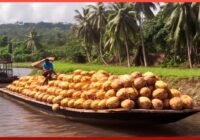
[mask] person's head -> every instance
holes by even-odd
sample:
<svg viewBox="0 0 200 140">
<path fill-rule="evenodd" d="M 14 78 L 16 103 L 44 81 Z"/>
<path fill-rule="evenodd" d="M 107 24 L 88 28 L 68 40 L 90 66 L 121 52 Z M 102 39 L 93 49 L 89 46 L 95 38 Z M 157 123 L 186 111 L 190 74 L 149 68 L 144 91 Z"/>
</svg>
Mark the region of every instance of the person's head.
<svg viewBox="0 0 200 140">
<path fill-rule="evenodd" d="M 45 59 L 45 63 L 48 63 L 49 61 L 49 59 Z"/>
</svg>

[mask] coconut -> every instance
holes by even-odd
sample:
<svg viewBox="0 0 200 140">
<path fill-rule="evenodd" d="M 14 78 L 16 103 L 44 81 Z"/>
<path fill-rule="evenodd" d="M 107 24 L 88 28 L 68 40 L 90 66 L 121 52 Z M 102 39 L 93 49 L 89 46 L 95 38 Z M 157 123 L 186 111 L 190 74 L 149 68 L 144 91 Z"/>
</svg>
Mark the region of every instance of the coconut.
<svg viewBox="0 0 200 140">
<path fill-rule="evenodd" d="M 164 106 L 162 100 L 158 99 L 153 99 L 152 102 L 152 108 L 158 110 L 162 110 Z"/>
<path fill-rule="evenodd" d="M 151 97 L 151 89 L 147 87 L 143 87 L 142 89 L 141 87 L 139 94 L 140 92 L 140 96 Z"/>
<path fill-rule="evenodd" d="M 80 73 L 84 70 L 78 69 L 74 71 L 73 70 L 73 74 L 77 75 L 82 74 Z"/>
<path fill-rule="evenodd" d="M 118 97 L 111 97 L 107 99 L 106 103 L 106 107 L 111 109 L 114 108 L 118 108 L 120 105 L 120 101 Z"/>
<path fill-rule="evenodd" d="M 108 98 L 113 97 L 116 95 L 115 90 L 111 89 L 109 90 L 105 93 L 105 94 L 104 98 Z"/>
<path fill-rule="evenodd" d="M 170 98 L 176 97 L 180 97 L 182 93 L 178 90 L 176 89 L 170 89 L 170 90 L 169 94 Z"/>
<path fill-rule="evenodd" d="M 79 99 L 78 99 L 74 102 L 74 106 L 75 108 L 79 108 L 79 109 L 83 108 L 83 104 L 85 100 L 81 98 Z"/>
<path fill-rule="evenodd" d="M 54 94 L 57 95 L 59 95 L 62 90 L 63 89 L 58 88 L 56 89 Z"/>
<path fill-rule="evenodd" d="M 54 85 L 52 86 L 57 87 L 60 82 L 61 81 L 56 80 L 55 82 L 54 80 Z"/>
<path fill-rule="evenodd" d="M 183 95 L 180 97 L 183 104 L 183 108 L 188 109 L 192 109 L 193 107 L 193 101 L 191 97 L 187 95 Z"/>
<path fill-rule="evenodd" d="M 135 79 L 133 85 L 135 88 L 139 89 L 145 86 L 146 84 L 146 82 L 143 77 L 139 77 Z"/>
<path fill-rule="evenodd" d="M 67 82 L 61 82 L 60 87 L 60 88 L 64 89 L 68 89 L 69 87 L 69 83 Z"/>
<path fill-rule="evenodd" d="M 57 96 L 51 101 L 55 104 L 59 104 L 60 102 L 63 98 L 60 94 L 59 96 Z"/>
<path fill-rule="evenodd" d="M 75 83 L 70 82 L 69 85 L 69 89 L 74 89 Z"/>
<path fill-rule="evenodd" d="M 83 104 L 83 108 L 86 109 L 90 109 L 91 108 L 91 104 L 93 100 L 89 99 L 90 100 L 85 100 Z"/>
<path fill-rule="evenodd" d="M 98 105 L 100 101 L 101 100 L 96 100 L 92 101 L 91 105 L 91 109 L 98 109 Z"/>
<path fill-rule="evenodd" d="M 89 70 L 88 75 L 92 75 L 96 73 L 96 71 L 92 71 L 94 70 L 90 71 Z"/>
<path fill-rule="evenodd" d="M 34 96 L 35 99 L 37 99 L 39 95 L 40 94 L 42 94 L 40 92 L 36 92 Z M 25 90 L 21 91 L 24 92 L 24 91 Z"/>
<path fill-rule="evenodd" d="M 63 90 L 58 94 L 64 97 L 67 97 L 67 90 Z"/>
<path fill-rule="evenodd" d="M 81 75 L 83 76 L 88 75 L 88 71 L 81 71 L 80 74 Z"/>
<path fill-rule="evenodd" d="M 81 97 L 81 91 L 75 91 L 72 95 L 73 100 L 74 99 L 77 99 Z"/>
<path fill-rule="evenodd" d="M 67 107 L 68 106 L 69 98 L 66 98 L 62 99 L 60 103 L 62 105 L 60 106 Z"/>
<path fill-rule="evenodd" d="M 150 72 L 146 72 L 142 74 L 143 77 L 147 76 L 151 76 L 154 77 L 155 76 L 154 73 Z"/>
<path fill-rule="evenodd" d="M 113 82 L 111 84 L 112 89 L 114 89 L 116 91 L 123 87 L 123 83 L 118 79 L 117 79 L 113 80 Z"/>
<path fill-rule="evenodd" d="M 131 76 L 127 74 L 125 75 L 123 75 L 119 76 L 119 77 L 122 82 L 124 87 L 131 87 L 132 85 L 133 80 Z"/>
<path fill-rule="evenodd" d="M 110 75 L 108 79 L 108 81 L 111 81 L 119 78 L 118 77 L 117 75 Z"/>
<path fill-rule="evenodd" d="M 88 84 L 84 84 L 81 89 L 84 91 L 84 90 L 88 90 L 90 85 Z"/>
<path fill-rule="evenodd" d="M 183 102 L 182 102 L 180 97 L 174 97 L 170 99 L 169 103 L 171 108 L 175 110 L 181 110 L 183 107 Z"/>
<path fill-rule="evenodd" d="M 99 99 L 104 99 L 105 95 L 105 92 L 103 90 L 99 90 L 96 94 L 96 98 Z"/>
<path fill-rule="evenodd" d="M 76 83 L 80 82 L 80 81 L 82 77 L 81 75 L 75 75 L 73 78 L 73 82 Z"/>
<path fill-rule="evenodd" d="M 120 100 L 124 100 L 128 98 L 127 95 L 126 88 L 122 88 L 118 90 L 116 94 L 116 95 Z"/>
<path fill-rule="evenodd" d="M 156 80 L 155 86 L 156 88 L 160 88 L 167 89 L 168 87 L 167 83 L 163 82 L 165 81 L 159 80 L 157 82 Z"/>
<path fill-rule="evenodd" d="M 163 106 L 165 109 L 169 109 L 170 108 L 170 104 L 169 103 L 170 99 L 164 99 L 163 102 Z"/>
<path fill-rule="evenodd" d="M 62 96 L 65 97 L 70 97 L 68 98 L 72 97 L 72 96 L 75 91 L 74 89 L 71 89 L 67 90 L 67 92 Z"/>
<path fill-rule="evenodd" d="M 80 98 L 87 99 L 87 97 L 86 92 L 88 91 L 82 91 L 81 96 Z"/>
<path fill-rule="evenodd" d="M 131 109 L 135 107 L 135 102 L 133 100 L 127 99 L 125 101 L 124 99 L 121 103 L 121 107 L 127 109 Z"/>
<path fill-rule="evenodd" d="M 109 73 L 107 71 L 103 70 L 98 70 L 97 73 L 101 73 L 105 75 L 109 76 Z"/>
<path fill-rule="evenodd" d="M 50 96 L 47 94 L 45 94 L 42 98 L 43 103 L 44 102 L 47 102 L 47 98 Z M 33 92 L 33 94 L 34 94 L 34 93 Z M 32 95 L 31 94 L 31 96 L 32 96 Z"/>
<path fill-rule="evenodd" d="M 60 107 L 59 108 L 59 104 L 53 104 L 52 107 L 52 109 L 54 112 L 58 111 Z"/>
<path fill-rule="evenodd" d="M 64 81 L 72 82 L 73 78 L 73 75 L 65 75 L 63 78 Z"/>
<path fill-rule="evenodd" d="M 134 88 L 126 88 L 126 93 L 128 97 L 129 98 L 133 100 L 135 100 L 138 96 L 138 91 Z"/>
<path fill-rule="evenodd" d="M 161 88 L 157 88 L 159 89 L 154 90 L 152 94 L 152 95 L 153 98 L 162 99 L 160 100 L 165 99 L 168 97 L 168 94 L 165 89 Z"/>
<path fill-rule="evenodd" d="M 102 86 L 105 91 L 106 89 L 106 91 L 110 89 L 111 89 L 111 81 L 109 80 L 105 82 L 104 82 Z"/>
<path fill-rule="evenodd" d="M 94 86 L 91 88 L 100 89 L 102 85 L 102 83 L 98 82 L 97 82 L 91 84 Z"/>
<path fill-rule="evenodd" d="M 42 93 L 39 95 L 38 96 L 37 100 L 41 101 L 43 97 L 43 96 L 46 94 Z"/>
<path fill-rule="evenodd" d="M 75 99 L 69 99 L 67 106 L 71 108 L 75 107 L 74 106 Z"/>
<path fill-rule="evenodd" d="M 81 78 L 81 82 L 89 82 L 90 80 L 90 76 L 84 76 Z"/>
<path fill-rule="evenodd" d="M 151 100 L 147 97 L 139 97 L 137 101 L 138 105 L 139 108 L 142 109 L 150 109 L 152 105 Z"/>
<path fill-rule="evenodd" d="M 140 72 L 136 72 L 138 71 L 131 73 L 131 77 L 134 78 L 134 79 L 142 76 L 142 73 Z"/>
<path fill-rule="evenodd" d="M 96 94 L 97 90 L 95 89 L 90 89 L 90 90 L 86 92 L 87 99 L 95 99 L 96 98 Z"/>
<path fill-rule="evenodd" d="M 55 97 L 54 95 L 50 95 L 47 99 L 48 104 L 49 103 L 53 103 L 52 102 Z"/>
<path fill-rule="evenodd" d="M 105 109 L 106 107 L 106 103 L 107 99 L 105 99 L 101 100 L 98 104 L 98 108 L 101 109 Z"/>
<path fill-rule="evenodd" d="M 145 82 L 146 80 L 147 85 L 154 85 L 157 80 L 156 76 L 154 74 L 148 73 L 150 74 L 145 74 L 143 75 Z"/>
</svg>

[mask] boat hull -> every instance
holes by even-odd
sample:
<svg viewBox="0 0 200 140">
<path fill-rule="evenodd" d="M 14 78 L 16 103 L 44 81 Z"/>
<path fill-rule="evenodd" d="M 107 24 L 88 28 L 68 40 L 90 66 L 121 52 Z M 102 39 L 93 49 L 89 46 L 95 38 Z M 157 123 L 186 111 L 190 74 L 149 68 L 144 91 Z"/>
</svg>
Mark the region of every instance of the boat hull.
<svg viewBox="0 0 200 140">
<path fill-rule="evenodd" d="M 178 111 L 172 110 L 156 110 L 134 109 L 130 110 L 120 109 L 116 109 L 96 110 L 75 109 L 69 108 L 65 108 L 61 107 L 58 111 L 54 112 L 52 110 L 52 105 L 47 103 L 40 102 L 22 95 L 16 94 L 18 93 L 11 92 L 5 89 L 0 89 L 0 94 L 6 98 L 13 99 L 16 101 L 22 102 L 29 105 L 36 107 L 41 110 L 61 116 L 71 120 L 77 121 L 94 124 L 119 124 L 123 125 L 136 124 L 162 124 L 175 122 L 185 118 L 199 112 L 200 108 L 191 109 L 187 109 Z"/>
</svg>

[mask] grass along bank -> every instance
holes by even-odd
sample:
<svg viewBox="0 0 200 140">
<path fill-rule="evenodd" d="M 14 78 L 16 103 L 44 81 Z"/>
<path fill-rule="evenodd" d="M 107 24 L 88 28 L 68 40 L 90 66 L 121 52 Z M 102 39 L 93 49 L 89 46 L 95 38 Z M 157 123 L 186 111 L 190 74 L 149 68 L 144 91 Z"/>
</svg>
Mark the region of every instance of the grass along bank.
<svg viewBox="0 0 200 140">
<path fill-rule="evenodd" d="M 101 70 L 99 69 L 105 70 L 113 74 L 129 74 L 135 71 L 145 72 L 150 71 L 162 77 L 168 77 L 185 78 L 196 78 L 200 77 L 200 69 L 187 69 L 173 68 L 169 68 L 151 67 L 135 67 L 133 66 L 129 68 L 128 67 L 120 66 L 103 65 L 89 64 L 80 64 L 68 63 L 59 61 L 55 61 L 57 62 L 54 62 L 54 66 L 57 73 L 67 73 L 77 69 L 90 70 Z M 14 63 L 13 67 L 30 67 L 31 65 L 31 63 L 25 62 L 23 63 Z"/>
</svg>

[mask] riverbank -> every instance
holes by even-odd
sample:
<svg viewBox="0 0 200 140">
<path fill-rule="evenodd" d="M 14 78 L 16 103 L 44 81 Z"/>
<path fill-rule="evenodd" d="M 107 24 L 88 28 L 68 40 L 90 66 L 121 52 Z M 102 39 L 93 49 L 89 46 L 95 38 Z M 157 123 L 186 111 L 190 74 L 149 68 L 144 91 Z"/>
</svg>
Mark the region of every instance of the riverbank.
<svg viewBox="0 0 200 140">
<path fill-rule="evenodd" d="M 103 65 L 91 64 L 80 64 L 68 63 L 59 61 L 55 61 L 54 64 L 55 70 L 59 73 L 67 73 L 77 69 L 90 70 L 97 70 L 102 69 L 107 71 L 113 74 L 129 74 L 133 72 L 134 71 L 138 71 L 145 72 L 150 71 L 162 77 L 169 77 L 177 79 L 178 78 L 200 78 L 200 69 L 187 69 L 173 68 L 169 68 L 151 67 L 135 67 L 133 66 L 129 68 L 128 67 L 120 66 Z M 25 63 L 14 63 L 14 67 L 30 67 L 31 65 L 31 63 L 23 62 Z"/>
</svg>

